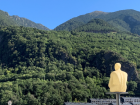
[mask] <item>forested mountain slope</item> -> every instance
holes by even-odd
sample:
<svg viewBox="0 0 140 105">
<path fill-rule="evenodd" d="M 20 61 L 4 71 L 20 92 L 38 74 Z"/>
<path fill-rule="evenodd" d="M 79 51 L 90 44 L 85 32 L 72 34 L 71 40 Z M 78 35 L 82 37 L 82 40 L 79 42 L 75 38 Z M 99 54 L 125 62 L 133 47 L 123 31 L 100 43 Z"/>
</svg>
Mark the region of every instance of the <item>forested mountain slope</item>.
<svg viewBox="0 0 140 105">
<path fill-rule="evenodd" d="M 36 24 L 38 23 L 32 22 L 32 21 L 25 18 L 22 18 L 18 16 L 12 15 L 14 16 L 9 16 L 9 14 L 8 13 L 1 10 L 0 11 L 0 26 L 19 26 L 30 27 L 39 29 L 44 30 L 51 30 L 41 24 Z"/>
<path fill-rule="evenodd" d="M 71 31 L 79 32 L 83 32 L 81 31 L 87 32 L 100 33 L 98 32 L 105 33 L 114 32 L 118 32 L 119 30 L 105 21 L 100 19 L 93 19 L 91 20 L 86 24 L 77 28 Z"/>
<path fill-rule="evenodd" d="M 81 26 L 86 23 L 92 19 L 97 17 L 98 16 L 103 16 L 108 13 L 105 12 L 97 11 L 94 12 L 88 14 L 82 15 L 81 15 L 77 17 L 71 19 L 63 23 L 55 28 L 54 30 L 58 31 L 61 30 L 70 31 L 80 26 Z"/>
<path fill-rule="evenodd" d="M 22 18 L 18 16 L 12 15 L 14 16 L 9 17 L 12 18 L 18 25 L 19 26 L 30 27 L 39 29 L 44 30 L 50 30 L 50 29 L 46 27 L 41 24 L 38 24 L 32 21 L 25 18 Z"/>
<path fill-rule="evenodd" d="M 14 20 L 13 20 L 10 18 L 8 13 L 0 10 L 0 26 L 8 26 L 17 25 Z"/>
<path fill-rule="evenodd" d="M 101 19 L 102 19 L 109 23 L 115 27 L 122 31 L 133 32 L 131 33 L 139 34 L 140 36 L 140 28 L 139 30 L 140 22 L 140 12 L 138 11 L 133 10 L 129 9 L 131 10 L 122 10 L 114 12 L 107 13 L 95 11 L 95 12 L 90 13 L 76 17 L 71 19 L 64 23 L 59 26 L 58 26 L 53 30 L 64 30 L 71 31 L 72 27 L 71 29 L 72 25 L 70 23 L 73 21 L 77 21 L 85 24 L 91 20 L 92 19 L 96 19 L 94 18 Z M 79 24 L 74 23 L 78 26 L 74 28 L 76 28 L 80 26 L 83 26 Z M 98 13 L 99 15 L 96 14 Z"/>
<path fill-rule="evenodd" d="M 138 28 L 140 24 L 140 13 L 139 11 L 131 10 L 123 10 L 115 12 L 109 14 L 109 15 L 104 16 L 106 17 L 99 17 L 107 21 L 111 24 L 118 28 L 118 29 L 131 32 L 137 34 L 139 34 L 140 36 L 140 29 Z"/>
<path fill-rule="evenodd" d="M 13 101 L 13 104 L 32 105 L 61 105 L 65 102 L 78 101 L 86 102 L 88 98 L 112 98 L 116 96 L 110 95 L 105 95 L 109 90 L 108 85 L 110 72 L 114 70 L 114 64 L 119 61 L 122 65 L 122 69 L 128 73 L 128 91 L 130 95 L 140 96 L 139 91 L 137 87 L 137 82 L 139 85 L 140 61 L 140 38 L 138 35 L 123 33 L 115 32 L 117 33 L 100 33 L 78 32 L 56 31 L 47 31 L 39 30 L 35 28 L 19 27 L 1 27 L 0 30 L 0 95 L 0 104 L 3 105 L 10 99 Z"/>
</svg>

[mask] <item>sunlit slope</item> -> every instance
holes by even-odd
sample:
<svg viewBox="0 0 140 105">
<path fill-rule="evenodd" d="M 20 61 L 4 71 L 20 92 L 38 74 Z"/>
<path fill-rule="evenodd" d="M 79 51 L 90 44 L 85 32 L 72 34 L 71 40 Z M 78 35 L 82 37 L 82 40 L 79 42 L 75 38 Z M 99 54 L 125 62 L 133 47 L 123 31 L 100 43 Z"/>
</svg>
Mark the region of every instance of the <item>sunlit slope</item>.
<svg viewBox="0 0 140 105">
<path fill-rule="evenodd" d="M 76 29 L 74 28 L 78 28 L 78 27 L 83 25 L 92 19 L 97 17 L 98 16 L 103 16 L 107 14 L 106 12 L 96 11 L 88 14 L 82 15 L 81 15 L 77 17 L 75 17 L 61 24 L 54 29 L 54 30 L 58 31 L 61 30 L 70 31 Z"/>
<path fill-rule="evenodd" d="M 8 13 L 0 10 L 0 26 L 13 26 L 17 25 L 14 20 L 13 20 L 10 18 Z"/>
<path fill-rule="evenodd" d="M 124 31 L 134 33 L 140 35 L 140 28 L 139 30 L 140 22 L 140 13 L 139 11 L 131 10 L 133 9 L 130 9 L 126 10 L 121 10 L 119 11 L 106 13 L 106 12 L 97 11 L 90 13 L 84 14 L 86 15 L 81 15 L 77 17 L 71 19 L 56 27 L 54 30 L 64 30 L 71 31 L 71 29 L 77 28 L 83 25 L 81 24 L 77 24 L 76 22 L 80 23 L 84 23 L 85 24 L 89 22 L 90 20 L 95 19 L 102 19 L 107 22 L 109 23 L 118 29 L 122 31 Z M 70 24 L 72 21 L 76 21 L 75 24 L 76 27 L 74 27 Z M 61 26 L 63 25 L 64 27 Z"/>
<path fill-rule="evenodd" d="M 14 16 L 9 16 L 9 14 L 8 13 L 1 10 L 0 11 L 0 26 L 19 26 L 30 27 L 39 29 L 44 30 L 51 30 L 41 24 L 38 24 L 32 21 L 25 18 L 22 18 L 18 16 L 12 15 Z"/>
<path fill-rule="evenodd" d="M 114 70 L 114 64 L 119 61 L 122 65 L 122 69 L 128 73 L 128 88 L 129 96 L 134 95 L 139 95 L 139 87 L 136 86 L 139 81 L 139 74 L 140 68 L 139 64 L 140 46 L 140 39 L 138 35 L 123 33 L 116 32 L 116 33 L 109 32 L 107 33 L 71 32 L 63 31 L 47 31 L 39 30 L 35 28 L 15 27 L 1 27 L 0 30 L 0 92 L 0 98 L 3 100 L 0 100 L 0 104 L 6 103 L 7 99 L 12 101 L 15 104 L 21 104 L 25 105 L 27 102 L 31 105 L 37 104 L 38 105 L 43 103 L 53 105 L 61 105 L 65 102 L 68 102 L 78 100 L 82 102 L 86 102 L 90 97 L 95 98 L 116 98 L 112 95 L 105 95 L 109 90 L 108 85 L 110 73 Z"/>
<path fill-rule="evenodd" d="M 86 32 L 101 33 L 116 32 L 120 31 L 119 30 L 105 21 L 101 19 L 93 19 L 91 20 L 86 24 L 79 27 L 71 31 L 80 32 Z"/>
<path fill-rule="evenodd" d="M 41 24 L 36 23 L 28 19 L 19 17 L 20 16 L 14 16 L 16 15 L 9 17 L 14 20 L 16 23 L 17 25 L 18 23 L 18 26 L 30 27 L 39 29 L 44 30 L 50 30 L 50 29 L 46 27 Z"/>
<path fill-rule="evenodd" d="M 122 57 L 135 65 L 137 70 L 139 71 L 139 53 L 140 55 L 139 48 L 140 46 L 139 41 L 140 37 L 136 35 L 132 35 L 124 33 L 99 33 L 73 32 L 73 33 L 62 31 L 63 32 L 58 32 L 54 31 L 48 32 L 30 28 L 16 27 L 9 27 L 5 28 L 1 28 L 1 43 L 0 48 L 3 49 L 0 53 L 1 57 L 1 62 L 3 66 L 10 67 L 18 67 L 19 65 L 26 66 L 28 66 L 27 67 L 32 65 L 43 68 L 47 67 L 48 63 L 46 63 L 55 60 L 62 60 L 66 62 L 64 63 L 70 63 L 73 65 L 81 64 L 83 71 L 85 66 L 84 62 L 88 62 L 87 68 L 89 65 L 97 66 L 96 65 L 91 62 L 87 60 L 91 59 L 94 61 L 94 59 L 92 58 L 87 58 L 94 53 L 98 53 L 102 50 L 106 52 L 107 51 L 112 51 L 122 56 Z M 19 73 L 23 71 L 17 71 Z M 78 60 L 81 59 L 80 61 Z"/>
</svg>

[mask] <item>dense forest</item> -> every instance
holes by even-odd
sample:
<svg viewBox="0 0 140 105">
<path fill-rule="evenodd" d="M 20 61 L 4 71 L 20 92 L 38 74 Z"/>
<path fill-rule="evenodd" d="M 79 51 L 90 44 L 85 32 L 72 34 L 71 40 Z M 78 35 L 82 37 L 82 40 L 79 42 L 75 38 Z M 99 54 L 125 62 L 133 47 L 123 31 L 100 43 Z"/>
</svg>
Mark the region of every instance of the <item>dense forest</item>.
<svg viewBox="0 0 140 105">
<path fill-rule="evenodd" d="M 136 96 L 140 97 L 140 78 L 139 80 L 140 72 L 140 27 L 140 12 L 133 10 L 125 10 L 109 13 L 97 11 L 76 17 L 58 26 L 54 30 L 50 30 L 46 27 L 40 24 L 37 24 L 25 18 L 21 18 L 17 16 L 9 16 L 9 14 L 0 10 L 0 79 L 0 105 L 7 105 L 8 100 L 12 100 L 13 104 L 11 105 L 61 105 L 65 102 L 86 102 L 90 98 L 115 98 L 115 95 L 106 95 L 106 92 L 110 92 L 108 86 L 110 74 L 114 69 L 114 64 L 118 62 L 123 66 L 120 68 L 128 74 L 127 91 L 130 93 L 124 96 Z"/>
<path fill-rule="evenodd" d="M 122 69 L 128 73 L 128 77 L 127 90 L 130 94 L 126 96 L 140 96 L 140 92 L 138 88 L 140 87 L 139 79 L 140 71 L 140 38 L 138 35 L 130 33 L 114 32 L 110 32 L 104 33 L 82 32 L 70 31 L 72 32 L 64 31 L 45 31 L 34 28 L 29 28 L 21 26 L 9 26 L 5 27 L 0 27 L 0 92 L 0 105 L 7 105 L 8 100 L 12 100 L 13 105 L 61 105 L 65 102 L 86 102 L 90 98 L 115 98 L 115 95 L 105 95 L 109 90 L 108 85 L 110 73 L 114 70 L 114 64 L 119 61 L 122 65 Z"/>
</svg>

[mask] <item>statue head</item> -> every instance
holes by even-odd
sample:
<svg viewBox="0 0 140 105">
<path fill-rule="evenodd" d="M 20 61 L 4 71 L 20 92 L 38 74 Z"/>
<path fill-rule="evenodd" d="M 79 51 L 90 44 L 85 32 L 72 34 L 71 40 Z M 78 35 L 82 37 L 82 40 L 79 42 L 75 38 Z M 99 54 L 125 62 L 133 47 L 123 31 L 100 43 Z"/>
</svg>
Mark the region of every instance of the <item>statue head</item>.
<svg viewBox="0 0 140 105">
<path fill-rule="evenodd" d="M 114 67 L 116 71 L 121 69 L 121 64 L 119 63 L 115 63 L 115 67 Z"/>
</svg>

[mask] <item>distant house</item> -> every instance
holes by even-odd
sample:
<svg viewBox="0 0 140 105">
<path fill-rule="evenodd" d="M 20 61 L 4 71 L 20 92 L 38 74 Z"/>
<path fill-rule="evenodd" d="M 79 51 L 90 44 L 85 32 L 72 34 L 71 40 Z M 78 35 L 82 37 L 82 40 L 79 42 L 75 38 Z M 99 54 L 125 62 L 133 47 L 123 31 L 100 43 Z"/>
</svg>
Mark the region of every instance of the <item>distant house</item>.
<svg viewBox="0 0 140 105">
<path fill-rule="evenodd" d="M 133 102 L 132 105 L 140 105 L 140 102 Z"/>
<path fill-rule="evenodd" d="M 130 103 L 124 103 L 122 104 L 121 102 L 121 105 L 133 105 Z M 108 105 L 116 105 L 116 103 L 111 103 Z"/>
<path fill-rule="evenodd" d="M 76 103 L 68 102 L 64 102 L 64 104 L 62 105 L 98 105 L 94 103 L 93 104 L 91 103 L 78 103 L 80 102 Z"/>
<path fill-rule="evenodd" d="M 111 103 L 116 103 L 116 99 L 95 99 L 91 98 L 87 101 L 91 103 L 96 103 L 98 105 L 109 105 Z"/>
<path fill-rule="evenodd" d="M 132 105 L 140 105 L 140 98 L 138 97 L 121 97 L 121 101 L 122 103 L 126 103 L 127 102 L 132 103 Z"/>
<path fill-rule="evenodd" d="M 116 105 L 116 103 L 110 103 L 107 105 Z"/>
<path fill-rule="evenodd" d="M 62 105 L 116 105 L 116 99 L 99 99 L 91 98 L 86 101 L 89 103 L 78 103 L 66 102 Z M 138 97 L 121 97 L 120 99 L 121 105 L 140 105 L 140 98 Z"/>
</svg>

